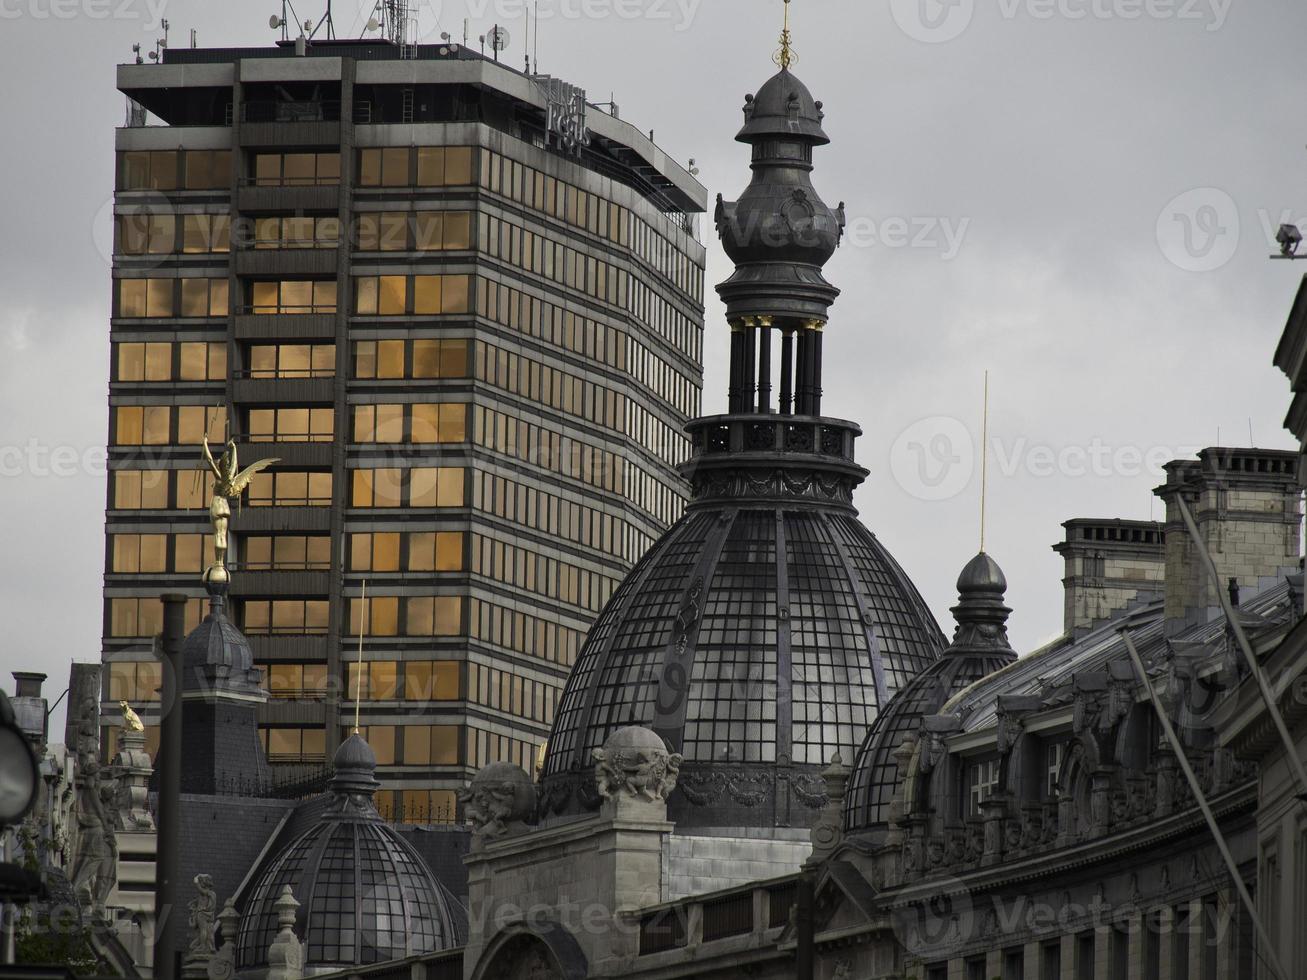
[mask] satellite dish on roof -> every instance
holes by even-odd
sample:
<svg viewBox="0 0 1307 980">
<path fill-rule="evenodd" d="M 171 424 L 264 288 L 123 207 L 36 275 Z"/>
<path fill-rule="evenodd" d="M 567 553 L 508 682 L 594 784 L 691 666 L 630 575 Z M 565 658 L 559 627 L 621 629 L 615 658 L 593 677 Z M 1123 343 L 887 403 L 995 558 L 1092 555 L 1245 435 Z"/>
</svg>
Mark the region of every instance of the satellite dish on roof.
<svg viewBox="0 0 1307 980">
<path fill-rule="evenodd" d="M 495 26 L 487 35 L 487 40 L 493 50 L 497 52 L 505 50 L 509 46 L 511 38 L 509 31 L 505 28 L 501 26 Z"/>
<path fill-rule="evenodd" d="M 269 27 L 274 30 L 283 26 L 285 22 L 278 16 L 275 14 L 269 17 Z"/>
<path fill-rule="evenodd" d="M 370 17 L 366 23 L 365 30 L 369 32 L 376 31 L 381 26 L 379 21 L 374 17 Z"/>
</svg>

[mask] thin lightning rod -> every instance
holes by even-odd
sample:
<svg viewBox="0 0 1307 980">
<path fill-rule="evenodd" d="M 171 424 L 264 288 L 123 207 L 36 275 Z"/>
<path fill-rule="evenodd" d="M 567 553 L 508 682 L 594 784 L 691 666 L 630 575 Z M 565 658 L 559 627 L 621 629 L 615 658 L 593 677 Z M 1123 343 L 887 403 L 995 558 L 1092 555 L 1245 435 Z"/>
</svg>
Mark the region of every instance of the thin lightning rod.
<svg viewBox="0 0 1307 980">
<path fill-rule="evenodd" d="M 989 372 L 987 370 L 984 376 L 984 394 L 982 424 L 982 474 L 980 504 L 980 552 L 985 553 L 986 535 L 987 483 L 988 475 L 989 442 L 988 437 L 989 409 Z"/>
</svg>

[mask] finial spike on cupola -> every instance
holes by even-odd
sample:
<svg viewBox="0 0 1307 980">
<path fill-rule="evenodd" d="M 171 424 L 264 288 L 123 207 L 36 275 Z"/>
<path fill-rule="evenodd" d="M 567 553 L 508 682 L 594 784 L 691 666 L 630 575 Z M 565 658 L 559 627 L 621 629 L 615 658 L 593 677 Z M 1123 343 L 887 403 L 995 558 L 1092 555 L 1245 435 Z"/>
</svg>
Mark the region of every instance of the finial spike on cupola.
<svg viewBox="0 0 1307 980">
<path fill-rule="evenodd" d="M 798 60 L 792 46 L 792 37 L 790 27 L 790 6 L 791 0 L 784 0 L 784 25 L 780 40 L 781 47 L 773 57 L 774 62 L 785 72 Z"/>
</svg>

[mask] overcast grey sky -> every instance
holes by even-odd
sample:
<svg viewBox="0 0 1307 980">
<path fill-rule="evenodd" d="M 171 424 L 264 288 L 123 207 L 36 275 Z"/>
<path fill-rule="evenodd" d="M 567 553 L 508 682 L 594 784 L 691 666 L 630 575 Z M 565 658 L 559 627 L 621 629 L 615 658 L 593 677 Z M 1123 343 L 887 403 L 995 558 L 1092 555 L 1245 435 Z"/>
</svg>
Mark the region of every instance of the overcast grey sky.
<svg viewBox="0 0 1307 980">
<path fill-rule="evenodd" d="M 1278 0 L 794 0 L 796 72 L 825 103 L 832 146 L 818 150 L 816 185 L 830 203 L 846 201 L 851 233 L 827 273 L 844 291 L 827 334 L 826 410 L 863 424 L 859 458 L 873 473 L 858 499 L 864 521 L 890 546 L 948 630 L 956 574 L 977 548 L 979 425 L 983 371 L 992 372 L 989 549 L 1009 575 L 1013 642 L 1023 654 L 1061 631 L 1061 562 L 1050 549 L 1069 517 L 1149 518 L 1161 461 L 1221 442 L 1292 448 L 1281 427 L 1290 393 L 1270 362 L 1302 269 L 1266 259 L 1281 219 L 1307 219 L 1307 129 L 1300 45 L 1307 36 L 1307 4 Z M 66 686 L 68 661 L 99 659 L 110 271 L 105 253 L 113 169 L 113 130 L 124 118 L 113 67 L 155 40 L 160 0 L 0 0 L 0 71 L 4 75 L 0 341 L 0 672 L 32 667 L 50 672 L 52 697 Z M 709 191 L 735 198 L 748 180 L 746 148 L 733 142 L 744 97 L 772 74 L 781 0 L 541 0 L 540 67 L 587 87 L 594 102 L 614 94 L 623 114 L 679 159 L 696 158 Z M 270 44 L 275 0 L 170 0 L 162 5 L 175 47 L 195 28 L 202 46 Z M 504 21 L 514 35 L 507 59 L 522 64 L 522 0 L 446 0 L 417 10 L 425 39 Z M 705 409 L 723 409 L 726 332 L 710 289 Z M 368 5 L 335 0 L 337 30 L 357 36 Z M 716 239 L 709 241 L 709 283 L 729 274 Z M 298 0 L 300 18 L 319 18 L 326 0 Z"/>
</svg>

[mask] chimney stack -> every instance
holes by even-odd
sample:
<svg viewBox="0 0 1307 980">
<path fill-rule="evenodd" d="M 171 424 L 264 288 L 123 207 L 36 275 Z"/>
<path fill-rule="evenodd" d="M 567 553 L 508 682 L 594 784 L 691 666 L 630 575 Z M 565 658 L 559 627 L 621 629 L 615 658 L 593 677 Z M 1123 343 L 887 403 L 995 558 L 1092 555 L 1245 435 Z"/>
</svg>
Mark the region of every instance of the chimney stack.
<svg viewBox="0 0 1307 980">
<path fill-rule="evenodd" d="M 1096 625 L 1115 618 L 1136 602 L 1152 601 L 1163 596 L 1166 564 L 1164 525 L 1159 523 L 1122 520 L 1075 519 L 1065 523 L 1066 538 L 1052 548 L 1065 559 L 1064 592 L 1064 629 L 1069 636 L 1081 635 Z"/>
<path fill-rule="evenodd" d="M 1166 571 L 1165 612 L 1168 634 L 1220 616 L 1220 588 L 1249 597 L 1284 577 L 1299 572 L 1301 508 L 1301 490 L 1297 479 L 1298 453 L 1255 449 L 1208 448 L 1199 453 L 1197 460 L 1174 461 L 1166 465 L 1167 482 L 1154 492 L 1166 502 Z M 1182 494 L 1194 519 L 1200 538 L 1217 566 L 1218 580 L 1213 582 L 1186 526 L 1176 498 Z"/>
<path fill-rule="evenodd" d="M 47 702 L 42 696 L 42 686 L 47 677 L 44 673 L 35 672 L 14 671 L 12 675 L 15 681 L 15 695 L 11 700 L 17 723 L 32 742 L 41 746 L 45 744 L 48 736 L 47 725 Z"/>
</svg>

